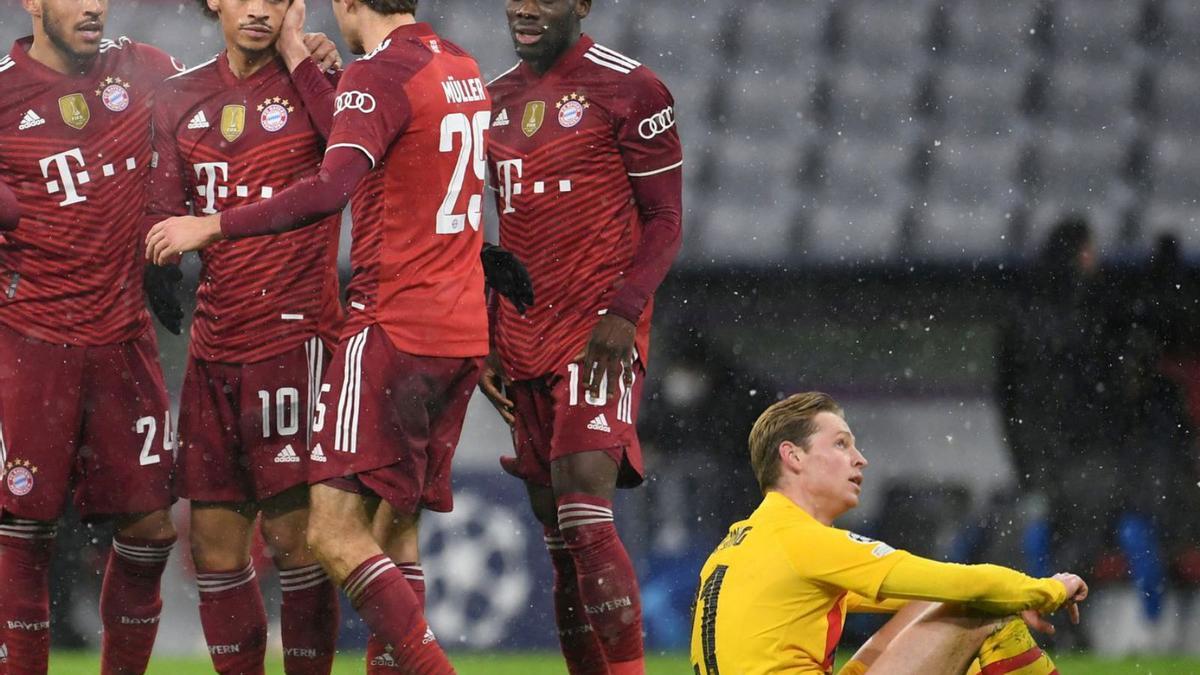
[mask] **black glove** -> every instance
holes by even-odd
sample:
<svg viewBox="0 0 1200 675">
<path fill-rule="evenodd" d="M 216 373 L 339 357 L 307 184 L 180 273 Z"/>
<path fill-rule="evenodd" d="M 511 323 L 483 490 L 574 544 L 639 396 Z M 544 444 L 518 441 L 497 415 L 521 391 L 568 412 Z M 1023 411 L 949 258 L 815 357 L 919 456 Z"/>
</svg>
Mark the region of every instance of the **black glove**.
<svg viewBox="0 0 1200 675">
<path fill-rule="evenodd" d="M 143 284 L 150 308 L 162 326 L 175 335 L 181 335 L 183 311 L 179 295 L 179 288 L 183 274 L 177 265 L 160 266 L 152 264 L 147 264 L 144 271 Z"/>
<path fill-rule="evenodd" d="M 481 258 L 487 284 L 511 302 L 521 315 L 534 303 L 534 297 L 532 281 L 526 268 L 512 253 L 499 246 L 485 243 L 481 253 Z"/>
</svg>

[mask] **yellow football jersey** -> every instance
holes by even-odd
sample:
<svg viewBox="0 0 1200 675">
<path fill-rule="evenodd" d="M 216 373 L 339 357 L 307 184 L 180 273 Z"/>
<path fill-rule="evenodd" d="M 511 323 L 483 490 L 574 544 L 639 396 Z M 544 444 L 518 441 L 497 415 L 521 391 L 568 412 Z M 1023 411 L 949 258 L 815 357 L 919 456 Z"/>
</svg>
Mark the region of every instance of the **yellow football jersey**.
<svg viewBox="0 0 1200 675">
<path fill-rule="evenodd" d="M 736 675 L 830 673 L 847 611 L 895 610 L 897 603 L 879 601 L 880 584 L 897 563 L 911 556 L 883 543 L 820 523 L 780 493 L 770 492 L 749 519 L 736 523 L 702 568 L 692 627 L 691 655 L 694 671 L 699 675 Z"/>
</svg>

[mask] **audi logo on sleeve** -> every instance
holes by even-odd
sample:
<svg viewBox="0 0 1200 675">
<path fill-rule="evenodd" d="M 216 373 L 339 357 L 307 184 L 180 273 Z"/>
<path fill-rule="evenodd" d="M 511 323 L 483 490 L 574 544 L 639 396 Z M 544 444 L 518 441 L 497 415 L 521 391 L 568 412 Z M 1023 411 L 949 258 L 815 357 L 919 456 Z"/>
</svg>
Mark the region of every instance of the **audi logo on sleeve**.
<svg viewBox="0 0 1200 675">
<path fill-rule="evenodd" d="M 641 121 L 638 128 L 639 134 L 644 140 L 650 140 L 667 131 L 675 126 L 675 115 L 673 105 L 668 107 L 649 117 Z"/>
<path fill-rule="evenodd" d="M 374 98 L 371 94 L 358 91 L 349 91 L 337 95 L 335 106 L 335 115 L 339 114 L 346 110 L 357 110 L 365 114 L 372 113 L 376 108 L 376 102 Z"/>
</svg>

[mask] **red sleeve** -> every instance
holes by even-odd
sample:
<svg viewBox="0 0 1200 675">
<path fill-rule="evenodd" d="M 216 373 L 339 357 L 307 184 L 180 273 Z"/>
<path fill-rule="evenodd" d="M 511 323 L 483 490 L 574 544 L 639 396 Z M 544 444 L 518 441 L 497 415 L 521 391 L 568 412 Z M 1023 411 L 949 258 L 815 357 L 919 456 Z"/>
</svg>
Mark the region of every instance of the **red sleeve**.
<svg viewBox="0 0 1200 675">
<path fill-rule="evenodd" d="M 336 83 L 340 76 L 321 72 L 319 67 L 311 57 L 301 62 L 291 73 L 291 77 L 299 92 L 308 117 L 322 138 L 328 139 L 331 133 L 336 99 Z"/>
<path fill-rule="evenodd" d="M 407 130 L 412 118 L 412 108 L 404 89 L 409 74 L 406 69 L 393 67 L 378 56 L 373 60 L 361 60 L 351 65 L 342 76 L 334 106 L 332 131 L 328 139 L 328 149 L 343 147 L 353 148 L 365 154 L 370 160 L 372 168 L 379 164 L 394 141 Z"/>
<path fill-rule="evenodd" d="M 21 217 L 21 207 L 15 195 L 6 183 L 0 181 L 0 231 L 8 231 L 16 228 Z"/>
<path fill-rule="evenodd" d="M 623 283 L 609 306 L 609 312 L 637 323 L 650 299 L 667 274 L 681 246 L 682 236 L 682 148 L 675 124 L 673 99 L 663 83 L 647 71 L 639 70 L 625 99 L 629 102 L 618 127 L 618 142 L 643 224 L 642 235 L 633 259 L 623 275 Z"/>
<path fill-rule="evenodd" d="M 271 198 L 222 212 L 220 226 L 224 237 L 231 239 L 281 233 L 310 225 L 339 212 L 345 207 L 358 184 L 371 170 L 369 157 L 351 148 L 331 148 L 325 155 L 320 171 L 315 175 L 293 184 Z"/>
<path fill-rule="evenodd" d="M 147 209 L 143 220 L 140 240 L 144 240 L 153 224 L 172 216 L 186 215 L 193 210 L 188 198 L 185 163 L 179 151 L 175 135 L 178 112 L 164 100 L 173 96 L 174 90 L 168 81 L 159 88 L 157 95 L 160 103 L 153 108 L 153 160 L 147 188 Z"/>
</svg>

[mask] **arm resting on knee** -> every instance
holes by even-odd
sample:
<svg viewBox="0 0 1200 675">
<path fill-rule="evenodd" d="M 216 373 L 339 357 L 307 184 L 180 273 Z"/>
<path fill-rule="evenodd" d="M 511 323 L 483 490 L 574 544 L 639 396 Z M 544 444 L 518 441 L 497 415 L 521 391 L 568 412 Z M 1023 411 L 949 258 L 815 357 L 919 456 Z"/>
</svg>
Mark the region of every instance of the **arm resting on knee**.
<svg viewBox="0 0 1200 675">
<path fill-rule="evenodd" d="M 913 555 L 898 563 L 886 576 L 879 592 L 880 598 L 936 601 L 962 603 L 984 612 L 995 614 L 1010 614 L 1030 609 L 1046 612 L 1055 611 L 1066 599 L 1066 587 L 1059 581 L 1052 579 L 1036 579 L 1011 569 L 991 564 L 971 565 L 938 562 Z"/>
</svg>

